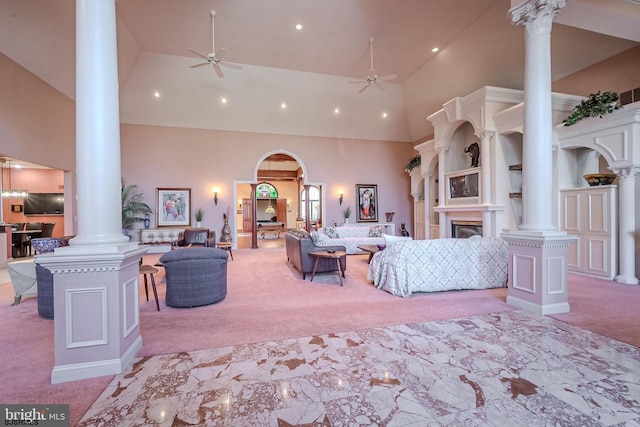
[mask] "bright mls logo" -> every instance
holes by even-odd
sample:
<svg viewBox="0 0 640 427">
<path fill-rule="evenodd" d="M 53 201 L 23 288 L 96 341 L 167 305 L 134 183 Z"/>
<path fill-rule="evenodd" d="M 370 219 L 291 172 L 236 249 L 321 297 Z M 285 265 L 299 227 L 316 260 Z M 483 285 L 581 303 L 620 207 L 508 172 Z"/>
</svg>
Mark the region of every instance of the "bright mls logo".
<svg viewBox="0 0 640 427">
<path fill-rule="evenodd" d="M 2 425 L 20 426 L 21 425 L 33 425 L 49 427 L 69 427 L 69 405 L 65 404 L 51 405 L 14 405 L 0 405 L 0 420 L 3 421 Z"/>
</svg>

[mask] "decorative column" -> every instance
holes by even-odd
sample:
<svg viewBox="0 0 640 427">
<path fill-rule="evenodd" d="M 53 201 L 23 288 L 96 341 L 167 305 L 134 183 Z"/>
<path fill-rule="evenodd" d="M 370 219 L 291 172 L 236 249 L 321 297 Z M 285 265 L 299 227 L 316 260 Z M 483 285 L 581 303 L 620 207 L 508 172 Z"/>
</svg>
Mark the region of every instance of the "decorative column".
<svg viewBox="0 0 640 427">
<path fill-rule="evenodd" d="M 491 143 L 491 138 L 495 135 L 495 131 L 489 131 L 482 129 L 474 133 L 480 140 L 480 155 L 481 177 L 481 203 L 486 206 L 492 206 L 491 169 L 491 162 L 492 156 Z M 493 232 L 494 224 L 494 212 L 491 210 L 483 210 L 482 214 L 483 218 L 483 237 L 488 238 L 494 236 Z"/>
<path fill-rule="evenodd" d="M 258 183 L 251 183 L 251 195 L 252 205 L 251 207 L 252 211 L 251 216 L 253 220 L 251 225 L 252 237 L 252 244 L 251 249 L 258 249 L 257 238 L 257 194 L 256 192 Z"/>
<path fill-rule="evenodd" d="M 628 284 L 638 284 L 640 280 L 636 277 L 635 262 L 635 237 L 636 233 L 635 224 L 635 178 L 640 172 L 640 167 L 633 167 L 614 170 L 619 176 L 618 188 L 619 194 L 618 212 L 619 224 L 619 275 L 614 278 L 617 282 Z M 627 212 L 623 212 L 626 208 Z"/>
<path fill-rule="evenodd" d="M 309 191 L 310 185 L 305 184 L 303 188 L 304 188 L 305 200 L 305 230 L 308 232 L 312 231 L 311 230 L 311 221 L 310 217 L 311 215 L 310 208 Z"/>
<path fill-rule="evenodd" d="M 437 147 L 438 153 L 439 174 L 438 179 L 439 201 L 438 206 L 444 208 L 445 206 L 446 192 L 444 175 L 445 163 L 445 154 L 449 147 L 442 147 L 442 146 L 438 148 Z M 445 238 L 447 235 L 446 227 L 447 225 L 447 214 L 443 211 L 439 211 L 439 230 L 440 228 L 439 238 Z"/>
<path fill-rule="evenodd" d="M 517 231 L 500 234 L 509 245 L 509 286 L 507 303 L 541 315 L 570 312 L 567 294 L 568 271 L 567 266 L 567 249 L 573 239 L 552 224 L 553 189 L 552 182 L 552 134 L 551 64 L 550 37 L 553 18 L 565 4 L 565 0 L 527 0 L 509 11 L 513 22 L 525 28 L 525 74 L 523 156 L 523 220 Z"/>
<path fill-rule="evenodd" d="M 423 212 L 424 218 L 424 227 L 425 239 L 430 239 L 431 220 L 430 213 L 432 196 L 431 181 L 433 174 L 432 172 L 427 172 L 423 174 L 424 190 L 423 194 L 424 200 Z"/>
<path fill-rule="evenodd" d="M 55 253 L 38 255 L 35 262 L 51 270 L 54 278 L 54 364 L 51 381 L 56 383 L 121 373 L 130 366 L 142 344 L 140 332 L 138 302 L 139 281 L 138 268 L 140 256 L 148 250 L 122 234 L 121 215 L 121 182 L 115 0 L 76 0 L 76 135 L 77 215 L 78 233 L 68 247 L 56 248 Z"/>
</svg>

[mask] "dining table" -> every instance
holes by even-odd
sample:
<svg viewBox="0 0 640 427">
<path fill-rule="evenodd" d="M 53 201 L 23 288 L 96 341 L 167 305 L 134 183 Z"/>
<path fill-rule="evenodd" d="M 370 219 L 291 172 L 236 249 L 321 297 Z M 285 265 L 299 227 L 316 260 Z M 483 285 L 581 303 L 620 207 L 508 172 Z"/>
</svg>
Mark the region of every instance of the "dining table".
<svg viewBox="0 0 640 427">
<path fill-rule="evenodd" d="M 12 255 L 14 258 L 19 257 L 25 257 L 26 255 L 24 250 L 23 243 L 30 242 L 31 239 L 41 237 L 42 235 L 42 230 L 19 230 L 11 232 L 12 240 L 12 246 L 13 248 Z"/>
</svg>

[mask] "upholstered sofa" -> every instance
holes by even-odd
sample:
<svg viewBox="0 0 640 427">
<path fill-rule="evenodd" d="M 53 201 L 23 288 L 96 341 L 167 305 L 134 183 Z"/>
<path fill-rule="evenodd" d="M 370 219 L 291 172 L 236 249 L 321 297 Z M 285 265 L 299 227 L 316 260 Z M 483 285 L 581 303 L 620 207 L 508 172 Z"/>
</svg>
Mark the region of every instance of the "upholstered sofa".
<svg viewBox="0 0 640 427">
<path fill-rule="evenodd" d="M 316 246 L 313 242 L 309 233 L 304 230 L 292 229 L 288 229 L 285 234 L 285 240 L 287 259 L 302 273 L 303 281 L 306 277 L 306 275 L 312 273 L 316 259 L 309 252 L 326 250 L 345 251 L 345 247 L 341 245 L 327 246 Z M 335 259 L 319 258 L 316 273 L 321 272 L 325 272 L 338 271 L 338 266 Z M 340 258 L 341 271 L 346 271 L 346 255 Z"/>
<path fill-rule="evenodd" d="M 179 233 L 178 239 L 172 243 L 172 246 L 182 247 L 187 246 L 215 247 L 216 237 L 216 233 L 214 230 L 210 230 L 206 228 L 188 228 Z"/>
<path fill-rule="evenodd" d="M 168 252 L 161 256 L 160 261 L 165 269 L 166 277 L 166 305 L 172 307 L 194 307 L 216 303 L 224 299 L 227 293 L 227 271 L 228 255 L 227 251 L 221 249 L 208 247 L 189 247 Z"/>
<path fill-rule="evenodd" d="M 37 283 L 37 290 L 38 312 L 41 317 L 52 319 L 54 316 L 53 279 L 53 274 L 46 268 L 36 263 L 35 267 Z M 41 254 L 53 252 L 58 247 L 69 245 L 69 240 L 76 236 L 64 236 L 57 238 L 47 238 L 33 239 L 34 248 Z"/>
<path fill-rule="evenodd" d="M 367 277 L 377 288 L 405 298 L 415 292 L 431 292 L 467 289 L 483 289 L 507 286 L 508 258 L 508 245 L 500 239 L 483 238 L 478 236 L 466 239 L 456 238 L 400 241 L 387 245 L 385 249 L 376 253 L 370 262 Z"/>
<path fill-rule="evenodd" d="M 345 247 L 347 254 L 365 254 L 366 252 L 358 248 L 359 245 L 368 244 L 372 245 L 385 244 L 385 240 L 383 236 L 384 229 L 380 226 L 343 226 L 339 227 L 324 227 L 318 230 L 316 234 L 312 234 L 312 238 L 317 246 L 330 246 L 341 245 Z"/>
</svg>

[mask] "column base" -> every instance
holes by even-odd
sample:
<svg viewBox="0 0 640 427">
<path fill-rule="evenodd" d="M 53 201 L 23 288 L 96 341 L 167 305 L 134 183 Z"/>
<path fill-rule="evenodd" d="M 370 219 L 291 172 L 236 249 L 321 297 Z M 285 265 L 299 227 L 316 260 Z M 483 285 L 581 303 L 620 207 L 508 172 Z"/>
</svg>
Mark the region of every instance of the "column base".
<svg viewBox="0 0 640 427">
<path fill-rule="evenodd" d="M 569 245 L 575 238 L 559 231 L 546 232 L 541 230 L 533 231 L 518 231 L 500 234 L 509 245 L 508 258 L 509 271 L 507 304 L 541 315 L 565 313 L 570 311 L 567 289 L 568 285 L 567 250 Z"/>
<path fill-rule="evenodd" d="M 121 373 L 133 364 L 136 355 L 142 346 L 142 339 L 140 335 L 120 358 L 113 359 L 54 366 L 51 376 L 51 383 L 54 384 L 85 379 L 98 377 L 108 375 L 116 375 Z"/>
<path fill-rule="evenodd" d="M 614 280 L 617 282 L 625 284 L 639 284 L 640 282 L 637 277 L 632 277 L 620 275 L 617 275 Z"/>
</svg>

